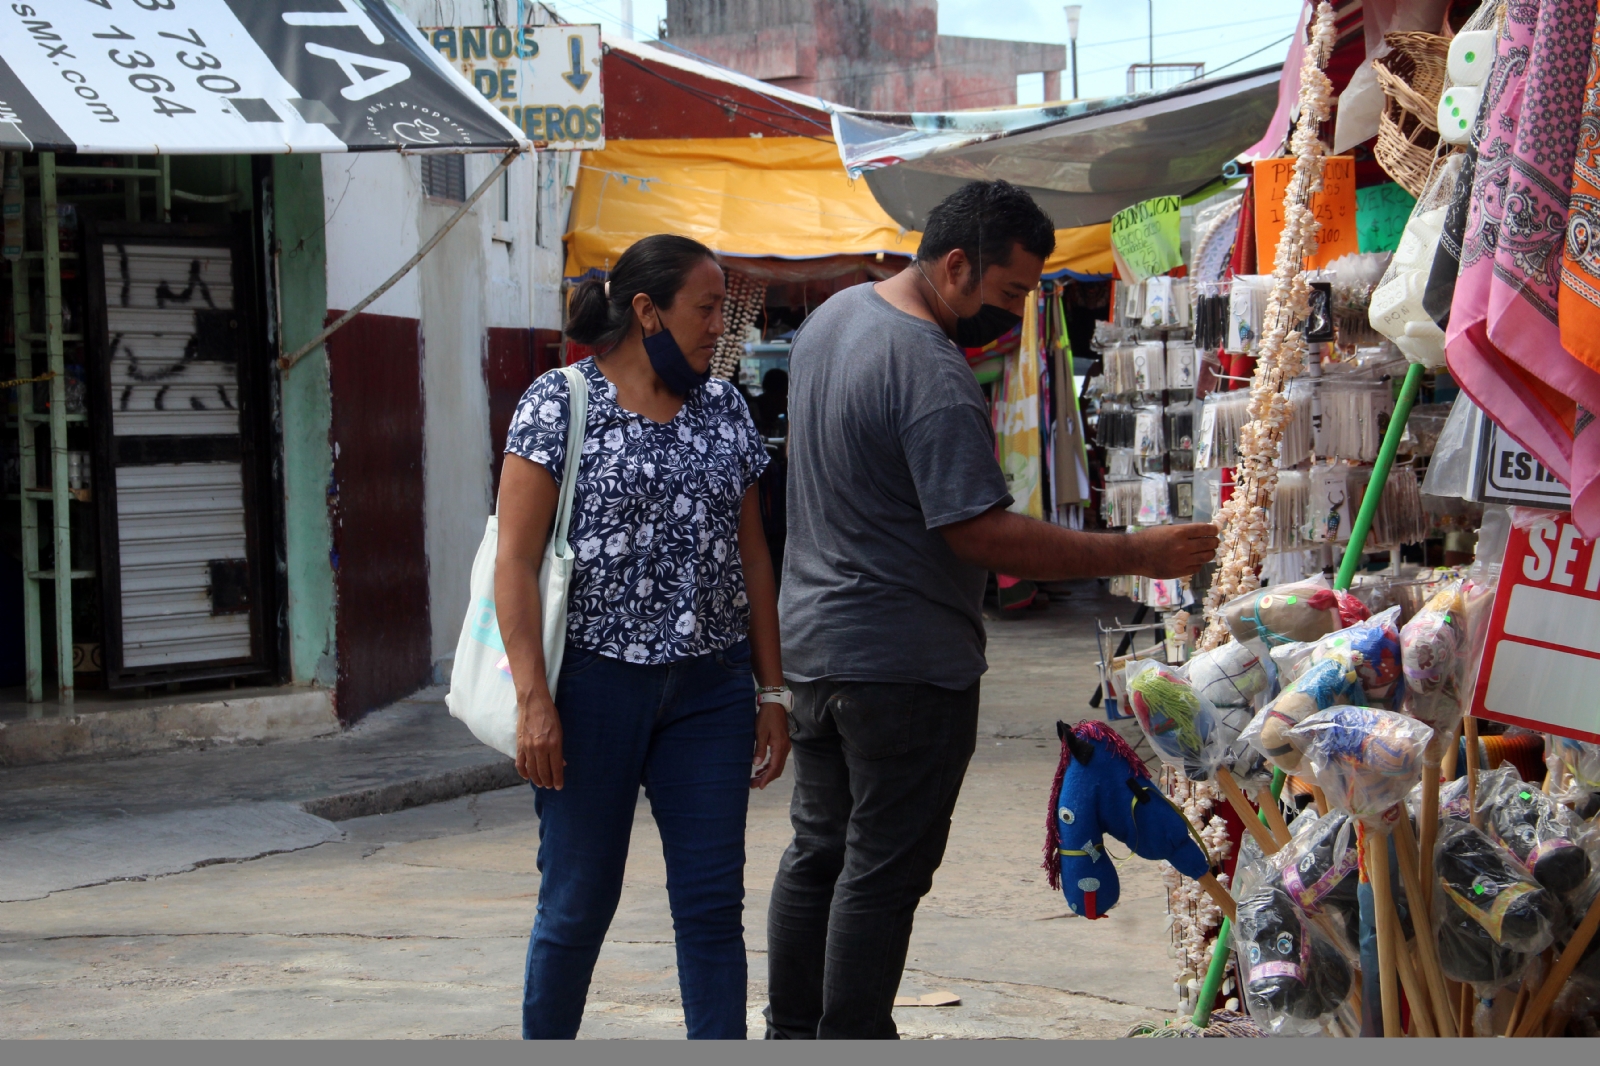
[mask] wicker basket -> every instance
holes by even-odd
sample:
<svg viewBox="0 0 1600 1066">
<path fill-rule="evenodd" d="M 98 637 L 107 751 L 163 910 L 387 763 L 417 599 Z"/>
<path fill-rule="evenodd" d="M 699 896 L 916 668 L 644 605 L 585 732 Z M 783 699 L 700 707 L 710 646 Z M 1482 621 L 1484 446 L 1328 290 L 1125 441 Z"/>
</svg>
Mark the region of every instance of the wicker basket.
<svg viewBox="0 0 1600 1066">
<path fill-rule="evenodd" d="M 1372 62 L 1378 84 L 1385 96 L 1374 154 L 1382 169 L 1413 196 L 1419 196 L 1424 189 L 1439 142 L 1436 120 L 1437 105 L 1444 86 L 1449 39 L 1424 32 L 1391 32 L 1384 36 L 1392 51 Z"/>
</svg>

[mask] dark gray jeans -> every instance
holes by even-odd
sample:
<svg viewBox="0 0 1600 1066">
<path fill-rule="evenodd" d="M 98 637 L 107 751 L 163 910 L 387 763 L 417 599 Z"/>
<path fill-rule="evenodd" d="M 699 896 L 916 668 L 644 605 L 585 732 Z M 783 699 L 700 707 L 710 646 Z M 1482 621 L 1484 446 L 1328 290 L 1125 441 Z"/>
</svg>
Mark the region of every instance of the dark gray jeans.
<svg viewBox="0 0 1600 1066">
<path fill-rule="evenodd" d="M 794 787 L 790 813 L 795 837 L 782 858 L 768 909 L 769 1005 L 766 1010 L 768 1039 L 897 1039 L 891 1010 L 903 969 L 916 906 L 929 889 L 947 844 L 953 810 L 975 744 L 979 698 L 979 684 L 959 692 L 924 684 L 824 681 L 794 684 L 794 708 L 790 717 Z"/>
</svg>

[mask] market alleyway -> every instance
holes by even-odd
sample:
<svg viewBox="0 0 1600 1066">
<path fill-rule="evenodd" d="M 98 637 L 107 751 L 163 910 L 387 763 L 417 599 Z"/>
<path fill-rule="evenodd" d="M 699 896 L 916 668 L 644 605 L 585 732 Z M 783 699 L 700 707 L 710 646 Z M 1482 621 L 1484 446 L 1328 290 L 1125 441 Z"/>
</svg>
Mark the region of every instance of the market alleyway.
<svg viewBox="0 0 1600 1066">
<path fill-rule="evenodd" d="M 526 939 L 537 895 L 536 828 L 529 791 L 521 786 L 334 824 L 323 836 L 283 845 L 299 849 L 140 881 L 118 881 L 0 904 L 0 1014 L 15 1037 L 516 1037 Z M 1158 865 L 1135 858 L 1122 864 L 1123 901 L 1106 919 L 1092 923 L 1071 915 L 1038 868 L 1048 788 L 1058 752 L 1053 722 L 1094 715 L 1085 702 L 1095 685 L 1093 619 L 1133 611 L 1087 584 L 1023 621 L 991 622 L 991 670 L 985 682 L 979 746 L 960 801 L 947 858 L 918 914 L 902 996 L 955 993 L 959 1007 L 900 1007 L 896 1019 L 905 1037 L 1116 1037 L 1137 1021 L 1169 1015 L 1175 1002 Z M 595 975 L 582 1036 L 637 1038 L 682 1036 L 660 846 L 645 802 L 640 804 L 621 907 Z M 765 988 L 764 927 L 769 885 L 788 834 L 788 778 L 752 800 L 747 909 L 752 1037 L 760 1035 Z M 155 756 L 133 761 L 155 773 L 170 756 Z M 8 791 L 0 806 L 25 799 Z"/>
</svg>

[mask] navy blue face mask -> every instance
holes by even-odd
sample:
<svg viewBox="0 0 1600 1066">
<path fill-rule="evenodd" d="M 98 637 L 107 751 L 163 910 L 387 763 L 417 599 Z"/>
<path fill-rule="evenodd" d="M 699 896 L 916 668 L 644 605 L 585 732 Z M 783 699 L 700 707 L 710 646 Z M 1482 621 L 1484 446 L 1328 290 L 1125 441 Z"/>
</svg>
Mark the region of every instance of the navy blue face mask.
<svg viewBox="0 0 1600 1066">
<path fill-rule="evenodd" d="M 643 337 L 643 343 L 654 371 L 670 391 L 681 396 L 686 396 L 694 389 L 704 384 L 710 377 L 709 365 L 703 373 L 693 369 L 669 329 L 663 327 L 657 333 Z"/>
</svg>

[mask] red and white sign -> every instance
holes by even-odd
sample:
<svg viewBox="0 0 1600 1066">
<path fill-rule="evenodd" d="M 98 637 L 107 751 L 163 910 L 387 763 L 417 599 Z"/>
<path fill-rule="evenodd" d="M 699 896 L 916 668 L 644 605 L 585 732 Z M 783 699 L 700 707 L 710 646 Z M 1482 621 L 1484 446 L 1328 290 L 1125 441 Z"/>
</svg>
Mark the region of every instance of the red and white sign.
<svg viewBox="0 0 1600 1066">
<path fill-rule="evenodd" d="M 1552 513 L 1527 526 L 1512 528 L 1490 617 L 1483 662 L 1472 699 L 1472 715 L 1591 742 L 1600 742 L 1600 554 L 1594 542 L 1584 540 L 1566 515 Z"/>
</svg>

